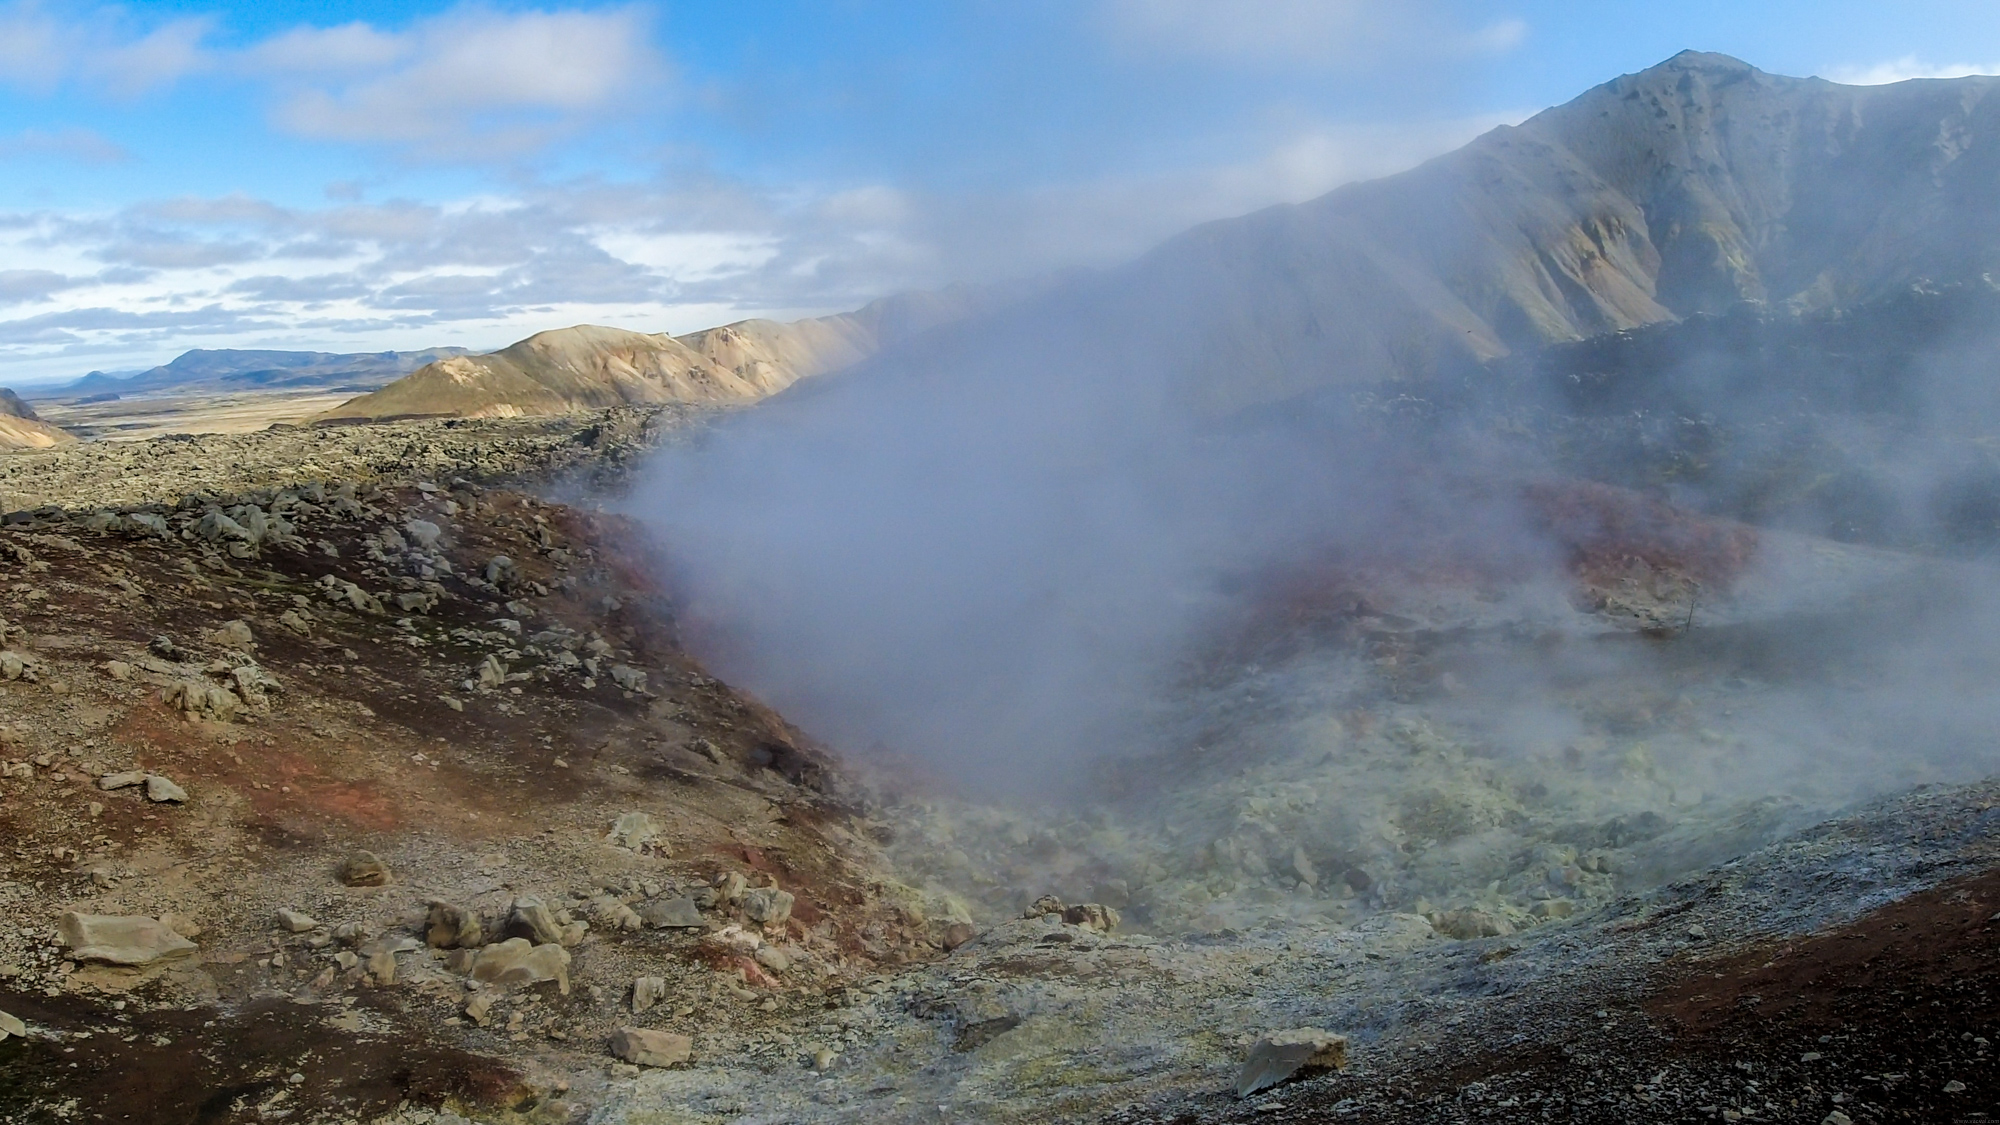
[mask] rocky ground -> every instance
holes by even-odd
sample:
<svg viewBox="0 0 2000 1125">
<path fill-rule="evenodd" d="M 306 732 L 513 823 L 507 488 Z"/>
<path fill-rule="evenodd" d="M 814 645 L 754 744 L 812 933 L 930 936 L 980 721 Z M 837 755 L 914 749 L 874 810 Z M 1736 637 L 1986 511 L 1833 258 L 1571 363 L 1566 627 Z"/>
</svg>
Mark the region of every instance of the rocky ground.
<svg viewBox="0 0 2000 1125">
<path fill-rule="evenodd" d="M 693 433 L 700 416 L 654 411 L 548 420 L 423 422 L 98 445 L 0 459 L 0 939 L 0 1068 L 0 1119 L 31 1121 L 709 1122 L 1046 1121 L 1981 1121 L 2000 1093 L 1991 1058 L 2000 791 L 1983 713 L 1939 685 L 1979 692 L 1993 653 L 1939 639 L 1978 602 L 1982 570 L 1693 519 L 1613 490 L 1547 485 L 1530 498 L 1570 557 L 1566 582 L 1464 568 L 1419 576 L 1342 558 L 1262 577 L 1266 598 L 1194 656 L 1150 740 L 1063 803 L 1024 808 L 971 802 L 832 755 L 684 652 L 643 531 L 600 506 L 644 448 Z M 1306 1069 L 1244 1099 L 1233 1088 L 1258 1039 L 1300 1027 L 1347 1036 L 1345 1070 Z M 1880 703 L 1909 696 L 1929 726 Z"/>
</svg>

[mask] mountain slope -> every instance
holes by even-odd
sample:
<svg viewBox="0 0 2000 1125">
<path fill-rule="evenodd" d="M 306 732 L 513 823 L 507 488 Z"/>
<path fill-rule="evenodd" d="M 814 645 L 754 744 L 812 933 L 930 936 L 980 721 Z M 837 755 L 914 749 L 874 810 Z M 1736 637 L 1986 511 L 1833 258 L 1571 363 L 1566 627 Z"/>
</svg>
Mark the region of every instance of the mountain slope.
<svg viewBox="0 0 2000 1125">
<path fill-rule="evenodd" d="M 41 420 L 29 405 L 10 389 L 0 387 L 0 450 L 17 449 L 39 449 L 76 442 L 76 438 L 61 428 Z"/>
<path fill-rule="evenodd" d="M 427 415 L 498 417 L 549 414 L 622 405 L 671 402 L 717 404 L 755 401 L 783 390 L 798 380 L 854 364 L 893 342 L 1006 299 L 1005 287 L 961 288 L 941 292 L 913 294 L 880 300 L 856 312 L 786 323 L 756 318 L 675 337 L 590 325 L 542 332 L 494 353 L 441 359 L 378 391 L 358 397 L 318 416 L 321 421 L 352 421 Z"/>
<path fill-rule="evenodd" d="M 1974 281 L 2000 263 L 2000 196 L 1990 190 L 2000 162 L 2000 79 L 1968 78 L 1863 88 L 1771 75 L 1726 56 L 1688 52 L 1641 73 L 1619 78 L 1515 127 L 1503 127 L 1407 173 L 1189 231 L 1074 300 L 1128 306 L 1135 288 L 1155 315 L 1192 318 L 1177 369 L 1213 407 L 1225 410 L 1313 389 L 1422 373 L 1448 355 L 1488 359 L 1525 345 L 1584 338 L 1754 300 L 1805 310 L 1838 309 L 1923 281 Z"/>
</svg>

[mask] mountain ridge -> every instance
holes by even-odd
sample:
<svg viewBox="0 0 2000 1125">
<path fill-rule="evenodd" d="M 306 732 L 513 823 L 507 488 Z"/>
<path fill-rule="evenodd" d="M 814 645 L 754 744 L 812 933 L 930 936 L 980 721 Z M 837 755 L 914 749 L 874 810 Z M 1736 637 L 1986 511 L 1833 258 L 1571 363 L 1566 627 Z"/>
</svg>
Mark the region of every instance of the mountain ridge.
<svg viewBox="0 0 2000 1125">
<path fill-rule="evenodd" d="M 849 366 L 896 342 L 1006 300 L 1015 289 L 1006 286 L 962 287 L 883 298 L 853 312 L 787 322 L 753 318 L 681 335 L 651 334 L 597 325 L 580 325 L 538 333 L 492 353 L 442 358 L 379 390 L 358 397 L 315 416 L 318 422 L 351 422 L 415 416 L 507 417 L 669 402 L 721 405 L 753 402 L 785 390 L 802 379 Z"/>
</svg>

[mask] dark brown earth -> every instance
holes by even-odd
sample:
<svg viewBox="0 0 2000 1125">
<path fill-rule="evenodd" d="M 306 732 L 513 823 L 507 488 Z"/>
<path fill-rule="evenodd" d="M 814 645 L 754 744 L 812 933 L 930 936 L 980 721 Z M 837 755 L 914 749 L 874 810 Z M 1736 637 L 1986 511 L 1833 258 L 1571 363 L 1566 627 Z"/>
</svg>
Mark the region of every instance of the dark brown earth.
<svg viewBox="0 0 2000 1125">
<path fill-rule="evenodd" d="M 1528 1121 L 1593 1123 L 1754 1121 L 1820 1123 L 1837 1111 L 1855 1122 L 1979 1123 L 2000 1120 L 2000 1072 L 1993 1045 L 2000 1034 L 2000 873 L 1991 871 L 1894 902 L 1845 925 L 1788 943 L 1751 946 L 1715 961 L 1674 959 L 1622 990 L 1582 989 L 1568 1004 L 1537 997 L 1542 1034 L 1524 1050 L 1448 1040 L 1429 1051 L 1373 1061 L 1364 1072 L 1301 1079 L 1252 1105 L 1216 1095 L 1206 1107 L 1172 1116 L 1120 1116 L 1111 1120 L 1179 1125 L 1226 1121 L 1430 1123 Z M 1672 925 L 1672 917 L 1654 915 L 1651 924 Z"/>
</svg>

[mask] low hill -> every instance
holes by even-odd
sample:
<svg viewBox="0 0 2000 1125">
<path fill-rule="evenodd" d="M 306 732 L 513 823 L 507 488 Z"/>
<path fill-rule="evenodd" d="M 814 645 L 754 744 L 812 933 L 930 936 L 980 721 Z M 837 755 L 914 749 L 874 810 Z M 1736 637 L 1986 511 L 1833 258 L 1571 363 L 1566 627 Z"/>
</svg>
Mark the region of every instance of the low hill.
<svg viewBox="0 0 2000 1125">
<path fill-rule="evenodd" d="M 357 397 L 319 416 L 318 421 L 361 421 L 413 416 L 509 417 L 553 414 L 631 404 L 669 403 L 725 404 L 753 402 L 783 390 L 800 380 L 858 363 L 891 343 L 1001 303 L 1016 291 L 1006 287 L 958 287 L 941 292 L 910 294 L 877 301 L 855 312 L 786 323 L 756 318 L 675 337 L 587 324 L 539 333 L 494 353 L 443 358 L 378 391 Z"/>
</svg>

